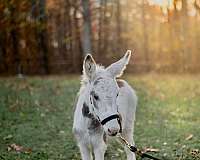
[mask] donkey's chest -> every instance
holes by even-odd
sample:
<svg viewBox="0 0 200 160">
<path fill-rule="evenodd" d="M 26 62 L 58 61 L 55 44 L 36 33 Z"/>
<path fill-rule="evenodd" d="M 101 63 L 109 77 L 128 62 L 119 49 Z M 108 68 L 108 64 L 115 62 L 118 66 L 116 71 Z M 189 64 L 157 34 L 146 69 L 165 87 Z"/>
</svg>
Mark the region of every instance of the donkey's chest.
<svg viewBox="0 0 200 160">
<path fill-rule="evenodd" d="M 76 135 L 77 137 L 78 135 L 78 139 L 86 141 L 85 142 L 85 143 L 92 144 L 94 144 L 97 140 L 98 139 L 102 137 L 104 132 L 102 127 L 98 121 L 97 120 L 93 120 L 85 119 L 85 125 L 83 125 L 77 130 Z"/>
<path fill-rule="evenodd" d="M 89 120 L 87 126 L 88 132 L 91 134 L 97 133 L 101 131 L 102 129 L 102 127 L 100 123 L 97 119 L 93 118 Z"/>
</svg>

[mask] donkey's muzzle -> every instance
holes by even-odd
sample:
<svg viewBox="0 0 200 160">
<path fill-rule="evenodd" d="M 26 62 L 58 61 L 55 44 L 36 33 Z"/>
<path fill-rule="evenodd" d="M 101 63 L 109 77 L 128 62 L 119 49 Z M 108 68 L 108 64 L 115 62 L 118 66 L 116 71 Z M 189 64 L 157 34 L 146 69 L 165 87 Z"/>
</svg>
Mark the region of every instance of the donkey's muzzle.
<svg viewBox="0 0 200 160">
<path fill-rule="evenodd" d="M 118 123 L 120 127 L 119 131 L 118 129 L 108 129 L 108 132 L 110 136 L 114 136 L 117 135 L 118 131 L 120 134 L 122 132 L 121 119 L 120 115 L 119 114 L 115 114 L 113 115 L 112 115 L 106 118 L 101 121 L 101 124 L 104 125 L 108 122 L 114 119 L 117 119 Z"/>
<path fill-rule="evenodd" d="M 109 129 L 108 127 L 108 132 L 109 136 L 116 136 L 119 131 L 118 129 Z"/>
</svg>

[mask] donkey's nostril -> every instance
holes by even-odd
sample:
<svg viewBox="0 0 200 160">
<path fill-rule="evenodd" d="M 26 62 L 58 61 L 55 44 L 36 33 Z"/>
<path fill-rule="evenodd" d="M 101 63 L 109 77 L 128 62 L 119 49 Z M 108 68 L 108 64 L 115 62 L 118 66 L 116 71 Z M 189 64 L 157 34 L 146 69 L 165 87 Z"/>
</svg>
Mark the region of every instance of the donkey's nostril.
<svg viewBox="0 0 200 160">
<path fill-rule="evenodd" d="M 110 136 L 114 136 L 117 135 L 118 131 L 116 130 L 112 130 L 108 129 L 108 133 Z"/>
<path fill-rule="evenodd" d="M 117 132 L 114 132 L 110 135 L 115 136 L 117 135 Z"/>
<path fill-rule="evenodd" d="M 111 133 L 111 131 L 108 127 L 108 132 Z"/>
</svg>

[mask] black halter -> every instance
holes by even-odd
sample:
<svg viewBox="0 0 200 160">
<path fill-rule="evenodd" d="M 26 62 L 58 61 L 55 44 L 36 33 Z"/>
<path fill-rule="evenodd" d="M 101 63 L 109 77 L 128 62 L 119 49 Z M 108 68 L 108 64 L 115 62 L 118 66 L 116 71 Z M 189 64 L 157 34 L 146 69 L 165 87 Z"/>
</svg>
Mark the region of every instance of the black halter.
<svg viewBox="0 0 200 160">
<path fill-rule="evenodd" d="M 101 123 L 103 125 L 107 123 L 109 121 L 113 119 L 117 119 L 118 120 L 120 118 L 118 114 L 113 114 L 115 115 L 112 115 L 102 120 Z"/>
<path fill-rule="evenodd" d="M 118 119 L 117 120 L 120 126 L 120 132 L 119 130 L 120 134 L 122 132 L 121 119 L 120 121 L 121 118 L 119 114 L 116 114 L 112 115 L 104 119 L 100 122 L 102 126 L 103 125 L 104 125 L 108 122 L 114 119 Z"/>
</svg>

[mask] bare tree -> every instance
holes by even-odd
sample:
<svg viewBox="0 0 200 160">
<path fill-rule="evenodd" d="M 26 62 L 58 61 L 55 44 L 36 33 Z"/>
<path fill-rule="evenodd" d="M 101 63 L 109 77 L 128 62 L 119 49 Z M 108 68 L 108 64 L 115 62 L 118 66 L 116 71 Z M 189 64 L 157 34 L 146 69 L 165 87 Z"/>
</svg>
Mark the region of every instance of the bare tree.
<svg viewBox="0 0 200 160">
<path fill-rule="evenodd" d="M 90 9 L 89 0 L 82 0 L 83 14 L 83 29 L 82 42 L 83 50 L 83 54 L 92 53 L 92 49 L 91 38 L 92 37 L 91 24 Z"/>
<path fill-rule="evenodd" d="M 46 23 L 46 12 L 45 8 L 46 4 L 46 0 L 39 0 L 39 5 L 38 3 L 39 11 L 39 22 L 44 25 L 42 26 L 40 30 L 39 28 L 38 35 L 39 39 L 38 43 L 41 51 L 42 53 L 43 67 L 46 74 L 50 73 L 49 72 L 48 61 L 48 53 L 47 38 L 48 34 L 47 36 Z"/>
<path fill-rule="evenodd" d="M 183 71 L 186 70 L 187 70 L 188 66 L 189 61 L 190 63 L 190 56 L 188 48 L 189 47 L 188 45 L 188 41 L 189 31 L 188 31 L 190 23 L 189 25 L 188 20 L 189 20 L 188 13 L 188 8 L 187 4 L 188 5 L 186 0 L 182 0 L 182 7 L 181 22 L 181 28 L 182 44 L 182 63 Z"/>
<path fill-rule="evenodd" d="M 103 5 L 105 2 L 105 0 L 101 0 L 100 2 L 99 13 L 99 20 L 98 18 L 99 25 L 98 23 L 99 27 L 98 25 L 99 28 L 98 33 L 98 44 L 97 48 L 98 46 L 98 51 L 97 52 L 99 56 L 102 51 L 102 38 L 103 26 L 103 22 L 102 24 L 103 20 L 103 15 L 104 17 L 103 10 Z"/>
<path fill-rule="evenodd" d="M 19 51 L 19 34 L 17 29 L 17 25 L 16 21 L 14 17 L 15 17 L 17 13 L 16 14 L 16 9 L 14 5 L 11 4 L 10 7 L 11 15 L 10 20 L 10 24 L 14 26 L 14 28 L 13 26 L 10 32 L 10 35 L 12 47 L 12 51 L 14 56 L 15 70 L 14 72 L 18 74 L 21 74 L 18 72 L 21 72 L 21 61 Z M 17 4 L 16 5 L 17 7 Z"/>
<path fill-rule="evenodd" d="M 145 0 L 143 0 L 142 3 L 142 20 L 143 34 L 143 44 L 144 50 L 145 62 L 147 66 L 146 68 L 148 72 L 149 68 L 149 60 L 148 45 L 148 38 L 147 27 L 146 20 L 145 15 L 146 17 L 146 11 L 145 13 L 146 9 L 145 7 L 146 3 L 145 5 Z"/>
<path fill-rule="evenodd" d="M 117 39 L 117 51 L 120 52 L 121 52 L 121 48 L 123 45 L 121 39 L 121 31 L 122 33 L 121 29 L 122 31 L 121 26 L 121 7 L 120 0 L 117 0 L 116 3 L 117 7 L 116 14 L 116 23 L 117 27 L 116 25 Z"/>
</svg>

